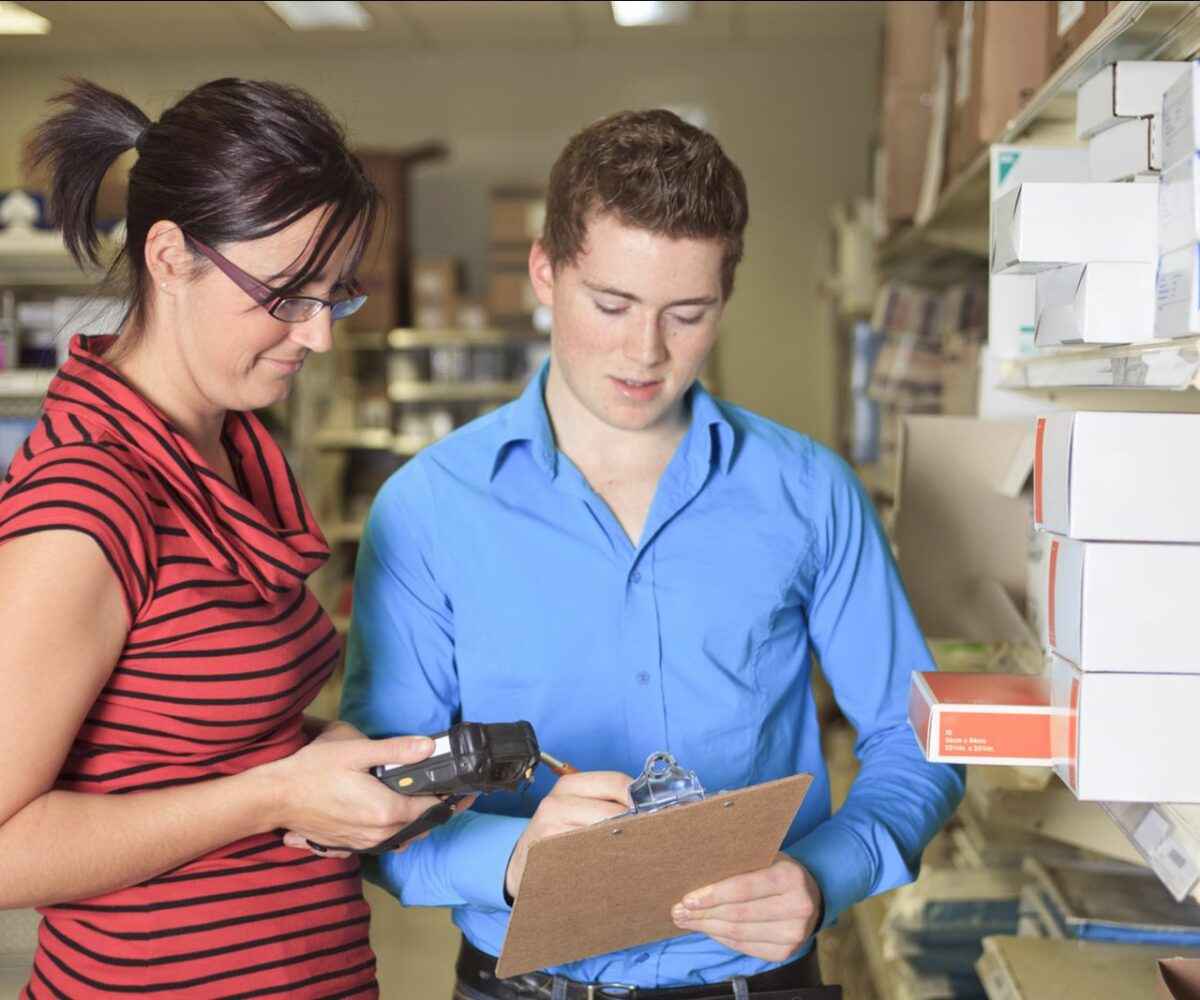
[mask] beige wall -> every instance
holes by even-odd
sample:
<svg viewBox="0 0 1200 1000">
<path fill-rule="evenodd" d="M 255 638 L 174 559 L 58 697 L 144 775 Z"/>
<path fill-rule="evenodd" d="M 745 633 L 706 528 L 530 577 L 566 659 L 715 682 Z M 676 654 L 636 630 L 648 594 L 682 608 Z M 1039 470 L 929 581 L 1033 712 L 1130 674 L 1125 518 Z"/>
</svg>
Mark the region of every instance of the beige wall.
<svg viewBox="0 0 1200 1000">
<path fill-rule="evenodd" d="M 834 440 L 834 353 L 816 286 L 826 267 L 828 207 L 867 190 L 877 59 L 877 45 L 826 41 L 757 48 L 618 51 L 610 49 L 449 51 L 422 53 L 379 50 L 311 56 L 171 55 L 152 60 L 111 56 L 30 63 L 9 60 L 0 67 L 0 190 L 17 182 L 18 142 L 43 112 L 45 101 L 65 75 L 85 75 L 136 100 L 151 117 L 191 85 L 219 75 L 241 75 L 285 80 L 309 88 L 344 120 L 356 145 L 387 148 L 440 138 L 451 148 L 448 161 L 422 169 L 417 185 L 416 251 L 463 255 L 471 265 L 473 285 L 480 285 L 486 233 L 486 194 L 490 185 L 513 182 L 542 183 L 556 151 L 574 130 L 609 111 L 631 106 L 700 105 L 708 112 L 710 126 L 746 174 L 752 205 L 746 252 L 719 346 L 718 372 L 724 396 L 827 442 Z"/>
</svg>

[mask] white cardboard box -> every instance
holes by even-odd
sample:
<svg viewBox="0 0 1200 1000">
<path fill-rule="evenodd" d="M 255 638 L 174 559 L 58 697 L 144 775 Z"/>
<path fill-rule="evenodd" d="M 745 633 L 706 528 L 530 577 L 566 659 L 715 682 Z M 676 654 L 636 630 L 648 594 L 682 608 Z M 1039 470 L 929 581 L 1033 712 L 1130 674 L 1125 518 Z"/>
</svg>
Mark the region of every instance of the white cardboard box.
<svg viewBox="0 0 1200 1000">
<path fill-rule="evenodd" d="M 993 366 L 1006 360 L 1035 354 L 1034 337 L 1036 318 L 1033 275 L 994 275 L 990 277 L 988 305 L 988 347 Z M 996 144 L 990 147 L 990 202 L 1029 181 L 1082 182 L 1090 179 L 1087 150 L 1081 147 L 1060 148 Z M 984 391 L 990 391 L 993 383 L 987 380 Z"/>
<path fill-rule="evenodd" d="M 1153 176 L 1162 167 L 1160 117 L 1155 116 L 1126 120 L 1093 136 L 1088 143 L 1089 165 L 1091 180 L 1099 182 L 1121 181 L 1144 175 Z"/>
<path fill-rule="evenodd" d="M 1046 270 L 1036 275 L 1037 321 L 1034 343 L 1038 346 L 1078 343 L 1127 343 L 1154 339 L 1156 264 L 1095 262 Z"/>
<path fill-rule="evenodd" d="M 1088 155 L 1085 147 L 1065 147 L 1005 145 L 997 144 L 990 147 L 990 176 L 989 199 L 993 201 L 1024 183 L 1030 181 L 1053 182 L 1084 182 L 1090 179 Z"/>
<path fill-rule="evenodd" d="M 1160 259 L 1156 283 L 1155 335 L 1159 338 L 1185 337 L 1200 334 L 1200 245 L 1192 244 L 1164 254 Z"/>
<path fill-rule="evenodd" d="M 1172 165 L 1161 174 L 1159 190 L 1159 251 L 1164 254 L 1200 241 L 1200 201 L 1197 197 L 1196 189 L 1200 179 L 1200 153 L 1194 153 Z"/>
<path fill-rule="evenodd" d="M 1200 111 L 1196 103 L 1197 75 L 1200 71 L 1200 64 L 1191 62 L 1179 78 L 1164 92 L 1162 103 L 1162 149 L 1164 166 L 1169 167 L 1200 149 L 1200 128 L 1198 122 Z"/>
<path fill-rule="evenodd" d="M 1049 556 L 1042 584 L 1045 593 L 1046 629 L 1050 648 L 1086 672 L 1159 673 L 1200 674 L 1200 647 L 1195 640 L 1195 590 L 1200 577 L 1200 546 L 1189 545 L 1086 542 L 1049 534 Z"/>
<path fill-rule="evenodd" d="M 1200 541 L 1200 463 L 1195 458 L 1200 435 L 1200 414 L 1066 411 L 1037 418 L 1034 472 L 1034 522 L 1039 528 L 1081 540 L 1190 543 Z"/>
<path fill-rule="evenodd" d="M 1200 728 L 1195 719 L 1200 700 L 1200 675 L 1128 673 L 1085 673 L 1055 654 L 1051 654 L 1049 669 L 1052 707 L 1066 710 L 1050 716 L 1055 771 L 1081 801 L 1200 803 Z"/>
<path fill-rule="evenodd" d="M 1083 84 L 1077 92 L 1076 119 L 1076 133 L 1079 138 L 1088 138 L 1127 119 L 1160 114 L 1164 92 L 1185 73 L 1189 64 L 1185 62 L 1122 61 L 1107 66 Z"/>
<path fill-rule="evenodd" d="M 1032 275 L 1005 275 L 990 276 L 988 303 L 988 347 L 995 359 L 1011 359 L 1031 356 L 1036 353 L 1034 342 L 1036 323 L 1036 277 Z"/>
<path fill-rule="evenodd" d="M 993 206 L 991 269 L 993 273 L 1032 273 L 1064 264 L 1097 261 L 1153 263 L 1157 257 L 1157 183 L 1056 183 L 1028 182 L 997 200 Z"/>
</svg>

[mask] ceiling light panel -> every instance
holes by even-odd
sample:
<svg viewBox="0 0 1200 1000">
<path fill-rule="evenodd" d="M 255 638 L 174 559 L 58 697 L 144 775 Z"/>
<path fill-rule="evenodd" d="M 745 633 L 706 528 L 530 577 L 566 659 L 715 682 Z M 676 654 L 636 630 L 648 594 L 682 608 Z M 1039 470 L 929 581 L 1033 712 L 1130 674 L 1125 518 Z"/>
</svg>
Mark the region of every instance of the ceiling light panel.
<svg viewBox="0 0 1200 1000">
<path fill-rule="evenodd" d="M 285 2 L 281 0 L 266 0 L 266 5 L 294 31 L 323 30 L 369 30 L 372 26 L 372 19 L 367 10 L 359 2 L 339 2 L 335 0 L 307 2 Z"/>
<path fill-rule="evenodd" d="M 613 0 L 611 5 L 615 22 L 622 27 L 632 27 L 677 24 L 688 20 L 694 3 L 684 0 L 623 0 Z"/>
<path fill-rule="evenodd" d="M 49 20 L 14 2 L 0 2 L 0 35 L 43 35 L 49 33 L 51 24 Z"/>
</svg>

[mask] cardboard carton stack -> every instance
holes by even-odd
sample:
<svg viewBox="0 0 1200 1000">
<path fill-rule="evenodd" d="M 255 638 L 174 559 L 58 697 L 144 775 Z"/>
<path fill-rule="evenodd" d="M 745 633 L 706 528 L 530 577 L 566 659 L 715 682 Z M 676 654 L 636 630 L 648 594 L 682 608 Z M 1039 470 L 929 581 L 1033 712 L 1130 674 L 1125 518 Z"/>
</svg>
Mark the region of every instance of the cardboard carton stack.
<svg viewBox="0 0 1200 1000">
<path fill-rule="evenodd" d="M 532 243 L 541 237 L 545 214 L 545 199 L 540 192 L 521 189 L 497 189 L 491 193 L 490 216 L 489 277 L 487 307 L 493 319 L 503 324 L 518 324 L 527 326 L 538 305 L 528 275 L 528 259 Z"/>
<path fill-rule="evenodd" d="M 461 261 L 455 258 L 417 257 L 412 264 L 412 295 L 414 328 L 428 330 L 447 330 L 456 326 L 457 316 L 463 285 L 463 270 Z"/>
<path fill-rule="evenodd" d="M 1200 774 L 1194 766 L 1200 746 L 1195 718 L 1200 706 L 1200 664 L 1190 627 L 1192 586 L 1200 567 L 1200 526 L 1193 515 L 1200 503 L 1200 471 L 1188 457 L 1200 432 L 1200 414 L 1064 412 L 1038 419 L 1034 471 L 1035 525 L 1050 534 L 1046 597 L 1052 706 L 1051 733 L 1056 772 L 1080 799 L 1119 802 L 1200 802 Z"/>
</svg>

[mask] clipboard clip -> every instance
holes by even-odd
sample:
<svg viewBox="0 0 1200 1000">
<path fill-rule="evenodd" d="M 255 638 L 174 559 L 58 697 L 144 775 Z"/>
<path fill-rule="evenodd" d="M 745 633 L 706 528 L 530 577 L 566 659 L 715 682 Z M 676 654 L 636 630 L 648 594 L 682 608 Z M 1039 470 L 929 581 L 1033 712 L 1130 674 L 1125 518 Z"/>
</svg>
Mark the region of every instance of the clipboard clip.
<svg viewBox="0 0 1200 1000">
<path fill-rule="evenodd" d="M 681 767 L 671 753 L 660 751 L 649 756 L 642 773 L 629 787 L 633 807 L 626 815 L 638 815 L 656 812 L 669 807 L 704 800 L 705 791 L 694 771 L 687 770 Z"/>
</svg>

